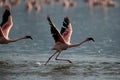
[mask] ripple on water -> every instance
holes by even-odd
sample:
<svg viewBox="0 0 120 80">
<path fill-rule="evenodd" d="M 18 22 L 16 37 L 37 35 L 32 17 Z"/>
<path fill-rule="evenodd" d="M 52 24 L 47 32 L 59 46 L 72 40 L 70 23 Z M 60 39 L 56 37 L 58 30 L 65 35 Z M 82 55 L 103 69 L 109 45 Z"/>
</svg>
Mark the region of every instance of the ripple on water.
<svg viewBox="0 0 120 80">
<path fill-rule="evenodd" d="M 64 75 L 68 76 L 75 75 L 90 76 L 92 75 L 93 76 L 108 75 L 120 75 L 120 63 L 118 62 L 98 62 L 100 63 L 96 62 L 77 62 L 73 64 L 58 64 L 60 63 L 48 64 L 47 66 L 41 65 L 37 65 L 35 61 L 31 62 L 23 61 L 25 62 L 17 63 L 12 63 L 0 61 L 0 67 L 1 73 L 0 75 L 35 75 L 46 76 L 50 75 L 48 76 L 55 75 Z M 43 63 L 42 60 L 41 63 Z"/>
</svg>

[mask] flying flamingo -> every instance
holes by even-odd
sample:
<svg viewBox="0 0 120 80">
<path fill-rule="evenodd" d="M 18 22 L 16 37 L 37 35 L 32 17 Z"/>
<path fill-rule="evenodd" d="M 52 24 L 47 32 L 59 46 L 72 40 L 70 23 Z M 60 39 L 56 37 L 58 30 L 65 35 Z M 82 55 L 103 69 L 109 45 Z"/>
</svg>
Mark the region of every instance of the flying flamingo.
<svg viewBox="0 0 120 80">
<path fill-rule="evenodd" d="M 72 26 L 68 17 L 65 17 L 63 23 L 63 28 L 62 26 L 61 31 L 58 30 L 52 22 L 49 16 L 48 15 L 47 19 L 50 25 L 51 33 L 55 41 L 55 45 L 54 46 L 51 50 L 56 50 L 56 51 L 53 55 L 49 57 L 45 64 L 46 66 L 47 64 L 52 57 L 56 54 L 58 55 L 56 56 L 55 60 L 59 60 L 66 61 L 70 63 L 72 63 L 72 61 L 65 59 L 59 59 L 58 57 L 63 50 L 67 50 L 69 48 L 80 46 L 82 44 L 88 41 L 92 41 L 90 40 L 94 41 L 95 40 L 91 37 L 87 38 L 83 41 L 77 44 L 71 44 L 70 41 L 71 36 L 72 32 Z"/>
<path fill-rule="evenodd" d="M 6 8 L 4 13 L 2 17 L 2 23 L 0 25 L 1 26 L 0 29 L 0 44 L 8 44 L 9 43 L 18 41 L 24 39 L 32 39 L 32 37 L 30 36 L 25 36 L 21 38 L 15 39 L 9 39 L 8 34 L 9 36 L 9 32 L 13 25 L 11 13 L 10 14 L 10 9 L 8 8 Z"/>
</svg>

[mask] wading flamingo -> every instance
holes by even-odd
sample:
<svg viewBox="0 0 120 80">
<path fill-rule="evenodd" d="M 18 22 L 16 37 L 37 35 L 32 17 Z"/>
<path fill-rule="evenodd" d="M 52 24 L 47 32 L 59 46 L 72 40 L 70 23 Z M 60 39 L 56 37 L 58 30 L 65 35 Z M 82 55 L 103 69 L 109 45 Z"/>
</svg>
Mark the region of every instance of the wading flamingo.
<svg viewBox="0 0 120 80">
<path fill-rule="evenodd" d="M 9 36 L 9 32 L 13 25 L 12 18 L 10 11 L 10 9 L 8 8 L 6 8 L 2 17 L 2 23 L 0 25 L 1 26 L 0 29 L 0 44 L 8 44 L 9 43 L 18 41 L 24 39 L 32 39 L 32 37 L 30 36 L 25 36 L 21 38 L 15 39 L 9 39 L 8 34 Z"/>
<path fill-rule="evenodd" d="M 31 1 L 30 0 L 26 0 L 26 9 L 29 14 L 32 10 L 33 6 Z"/>
<path fill-rule="evenodd" d="M 60 55 L 61 51 L 66 50 L 69 48 L 80 46 L 82 44 L 88 41 L 92 41 L 90 40 L 94 41 L 95 40 L 91 37 L 87 38 L 83 41 L 77 44 L 71 44 L 70 41 L 71 36 L 72 32 L 72 26 L 68 17 L 65 17 L 63 23 L 63 28 L 62 26 L 61 31 L 58 30 L 52 22 L 49 16 L 48 15 L 47 19 L 50 25 L 51 33 L 55 41 L 55 45 L 54 46 L 51 50 L 56 50 L 56 52 L 50 57 L 48 59 L 45 64 L 46 65 L 52 57 L 56 54 L 58 55 L 56 56 L 55 60 L 59 60 L 66 61 L 70 63 L 72 63 L 72 61 L 65 59 L 59 59 L 58 56 Z"/>
</svg>

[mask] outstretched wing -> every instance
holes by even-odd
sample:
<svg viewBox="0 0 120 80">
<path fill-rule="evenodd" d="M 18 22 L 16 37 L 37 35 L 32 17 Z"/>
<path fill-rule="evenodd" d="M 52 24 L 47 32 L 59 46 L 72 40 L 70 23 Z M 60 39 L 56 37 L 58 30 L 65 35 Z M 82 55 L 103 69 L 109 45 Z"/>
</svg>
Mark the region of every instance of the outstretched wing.
<svg viewBox="0 0 120 80">
<path fill-rule="evenodd" d="M 51 33 L 55 41 L 56 42 L 60 42 L 65 43 L 65 42 L 62 36 L 58 30 L 52 22 L 49 16 L 48 15 L 47 19 L 50 25 Z"/>
<path fill-rule="evenodd" d="M 12 26 L 13 26 L 12 17 L 9 9 L 5 9 L 5 10 L 2 17 L 2 23 L 0 25 L 2 29 L 2 31 L 5 37 L 8 38 L 9 32 Z"/>
<path fill-rule="evenodd" d="M 61 28 L 61 32 L 59 33 L 61 33 L 63 37 L 66 42 L 70 43 L 71 36 L 72 32 L 72 26 L 68 17 L 65 17 L 63 23 L 63 27 Z"/>
</svg>

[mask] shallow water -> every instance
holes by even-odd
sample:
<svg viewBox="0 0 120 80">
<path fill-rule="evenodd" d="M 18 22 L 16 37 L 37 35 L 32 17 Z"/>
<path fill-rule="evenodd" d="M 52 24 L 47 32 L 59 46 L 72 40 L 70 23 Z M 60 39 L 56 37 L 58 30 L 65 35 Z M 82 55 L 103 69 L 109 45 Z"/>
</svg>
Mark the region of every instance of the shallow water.
<svg viewBox="0 0 120 80">
<path fill-rule="evenodd" d="M 25 40 L 19 41 L 15 43 L 11 43 L 6 45 L 0 45 L 0 80 L 120 80 L 120 40 L 119 36 L 120 32 L 120 6 L 113 8 L 108 8 L 107 12 L 103 13 L 100 7 L 95 8 L 95 9 L 92 15 L 88 8 L 87 4 L 83 3 L 82 0 L 76 0 L 78 5 L 74 8 L 69 8 L 68 10 L 64 10 L 62 6 L 57 4 L 49 5 L 43 7 L 42 11 L 39 11 L 41 12 L 37 14 L 33 11 L 29 14 L 27 14 L 26 10 L 25 12 L 24 1 L 19 5 L 16 6 L 12 8 L 12 13 L 14 25 L 10 32 L 10 38 L 14 39 L 20 37 L 24 35 L 31 35 L 33 38 L 33 40 Z M 70 64 L 66 62 L 60 61 L 55 61 L 54 58 L 49 62 L 47 66 L 43 65 L 48 58 L 48 57 L 54 53 L 54 51 L 50 51 L 50 50 L 54 44 L 54 41 L 52 37 L 49 29 L 49 25 L 46 19 L 46 15 L 50 15 L 52 20 L 58 28 L 59 29 L 61 28 L 63 19 L 66 16 L 70 17 L 71 22 L 73 27 L 73 33 L 71 39 L 71 43 L 76 43 L 83 40 L 87 37 L 93 37 L 95 40 L 95 42 L 89 42 L 82 45 L 80 47 L 72 48 L 62 52 L 60 56 L 61 58 L 70 59 L 73 63 L 74 64 Z M 4 9 L 0 8 L 0 22 L 2 16 L 3 10 Z M 119 5 L 120 1 L 119 0 L 115 0 Z"/>
<path fill-rule="evenodd" d="M 40 80 L 38 79 L 47 80 L 73 80 L 75 77 L 75 80 L 83 79 L 84 80 L 90 80 L 94 79 L 101 80 L 119 80 L 120 78 L 120 67 L 119 69 L 120 65 L 120 62 L 90 62 L 92 61 L 84 62 L 86 61 L 82 62 L 78 62 L 76 61 L 72 64 L 56 63 L 55 65 L 55 62 L 51 62 L 50 64 L 46 66 L 42 65 L 38 65 L 38 61 L 37 64 L 35 61 L 31 62 L 23 61 L 25 62 L 13 63 L 12 62 L 0 65 L 1 73 L 0 72 L 1 78 L 3 80 L 33 80 L 31 79 Z"/>
</svg>

